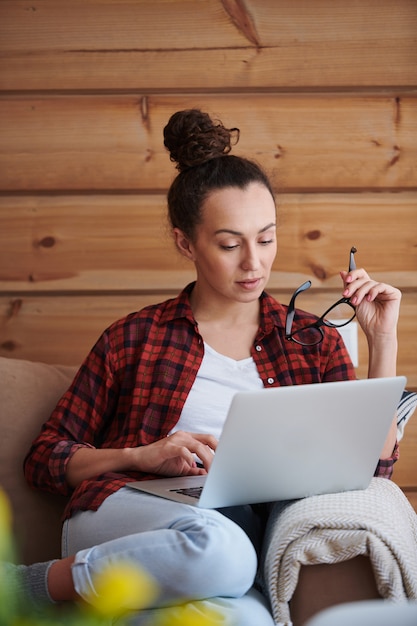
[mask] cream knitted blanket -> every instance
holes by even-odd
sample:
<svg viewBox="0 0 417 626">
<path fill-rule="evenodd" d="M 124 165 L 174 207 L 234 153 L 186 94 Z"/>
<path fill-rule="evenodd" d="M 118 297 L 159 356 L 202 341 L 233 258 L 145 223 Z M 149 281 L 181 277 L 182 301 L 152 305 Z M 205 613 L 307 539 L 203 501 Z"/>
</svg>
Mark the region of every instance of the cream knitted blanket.
<svg viewBox="0 0 417 626">
<path fill-rule="evenodd" d="M 264 591 L 270 599 L 275 624 L 291 625 L 289 603 L 297 584 L 300 566 L 305 564 L 332 563 L 343 561 L 359 555 L 368 555 L 371 561 L 378 589 L 382 597 L 395 601 L 417 598 L 417 516 L 404 494 L 396 484 L 389 480 L 381 478 L 373 478 L 369 487 L 363 490 L 309 497 L 301 500 L 280 502 L 273 505 L 264 543 L 265 551 L 261 564 Z"/>
</svg>

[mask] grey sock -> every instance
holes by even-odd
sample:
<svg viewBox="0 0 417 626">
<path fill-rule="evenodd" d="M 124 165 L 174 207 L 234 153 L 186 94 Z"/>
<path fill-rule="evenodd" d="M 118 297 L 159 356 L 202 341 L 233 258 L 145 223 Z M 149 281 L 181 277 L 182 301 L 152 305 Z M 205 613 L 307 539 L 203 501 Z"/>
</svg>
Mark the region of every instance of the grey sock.
<svg viewBox="0 0 417 626">
<path fill-rule="evenodd" d="M 2 566 L 6 575 L 6 582 L 8 594 L 13 595 L 21 601 L 30 603 L 36 606 L 40 606 L 54 603 L 49 593 L 47 583 L 47 577 L 49 569 L 54 561 L 38 563 L 30 565 L 16 565 L 9 563 Z"/>
<path fill-rule="evenodd" d="M 47 562 L 37 563 L 27 566 L 18 566 L 18 569 L 23 568 L 21 575 L 22 579 L 24 582 L 24 586 L 32 599 L 37 603 L 54 603 L 49 593 L 48 588 L 47 579 L 49 568 L 56 561 L 52 560 Z"/>
</svg>

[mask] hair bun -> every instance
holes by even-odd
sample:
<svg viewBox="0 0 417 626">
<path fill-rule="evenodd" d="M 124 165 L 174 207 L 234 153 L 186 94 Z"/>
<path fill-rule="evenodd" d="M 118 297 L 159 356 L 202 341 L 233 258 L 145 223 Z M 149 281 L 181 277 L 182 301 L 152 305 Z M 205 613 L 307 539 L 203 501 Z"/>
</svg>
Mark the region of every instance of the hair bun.
<svg viewBox="0 0 417 626">
<path fill-rule="evenodd" d="M 201 164 L 212 159 L 228 154 L 232 148 L 232 138 L 236 144 L 239 137 L 239 130 L 235 128 L 228 129 L 218 120 L 212 120 L 209 115 L 197 109 L 190 109 L 177 112 L 172 115 L 164 129 L 164 144 L 170 154 L 171 161 L 176 162 L 178 171 L 182 171 Z"/>
</svg>

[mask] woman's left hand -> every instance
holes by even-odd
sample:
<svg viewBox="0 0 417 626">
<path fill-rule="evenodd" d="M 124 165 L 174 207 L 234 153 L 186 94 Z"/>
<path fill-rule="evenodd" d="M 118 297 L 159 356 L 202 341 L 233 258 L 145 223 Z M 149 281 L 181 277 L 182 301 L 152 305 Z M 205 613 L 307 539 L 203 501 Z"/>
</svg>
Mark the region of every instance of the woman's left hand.
<svg viewBox="0 0 417 626">
<path fill-rule="evenodd" d="M 361 327 L 369 339 L 376 338 L 380 336 L 391 336 L 396 333 L 396 329 L 398 321 L 401 297 L 401 292 L 396 288 L 390 285 L 372 280 L 364 269 L 356 269 L 349 272 L 342 271 L 341 276 L 344 282 L 344 287 L 343 296 L 349 298 L 351 303 L 355 306 L 357 319 Z"/>
</svg>

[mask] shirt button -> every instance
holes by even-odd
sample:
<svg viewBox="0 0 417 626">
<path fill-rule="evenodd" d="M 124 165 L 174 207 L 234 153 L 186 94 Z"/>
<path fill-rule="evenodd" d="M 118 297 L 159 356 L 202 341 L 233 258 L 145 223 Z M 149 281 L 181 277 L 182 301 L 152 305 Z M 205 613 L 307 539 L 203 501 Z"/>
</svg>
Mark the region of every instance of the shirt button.
<svg viewBox="0 0 417 626">
<path fill-rule="evenodd" d="M 262 348 L 260 345 L 256 345 L 255 349 L 257 349 L 255 350 L 259 352 L 263 349 Z"/>
<path fill-rule="evenodd" d="M 271 378 L 271 377 L 267 379 L 268 384 L 273 384 L 274 382 L 274 378 Z"/>
</svg>

